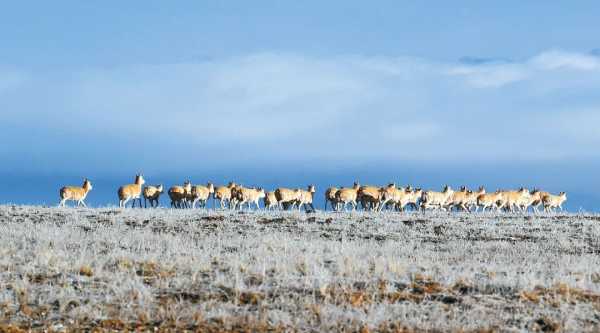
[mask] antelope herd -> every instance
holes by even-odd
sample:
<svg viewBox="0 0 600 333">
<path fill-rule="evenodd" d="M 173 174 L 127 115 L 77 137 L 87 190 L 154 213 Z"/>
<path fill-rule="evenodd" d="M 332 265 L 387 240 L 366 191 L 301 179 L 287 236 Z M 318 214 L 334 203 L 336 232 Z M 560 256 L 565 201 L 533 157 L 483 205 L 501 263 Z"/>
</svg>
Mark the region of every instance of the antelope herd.
<svg viewBox="0 0 600 333">
<path fill-rule="evenodd" d="M 546 213 L 558 209 L 563 210 L 562 204 L 568 199 L 565 191 L 555 195 L 535 189 L 531 191 L 525 188 L 510 191 L 498 190 L 488 194 L 483 186 L 473 192 L 464 186 L 455 192 L 450 186 L 445 186 L 441 192 L 410 187 L 398 187 L 392 183 L 382 187 L 360 185 L 356 181 L 352 187 L 330 187 L 325 192 L 325 211 L 328 203 L 333 211 L 355 210 L 359 208 L 369 211 L 393 210 L 402 212 L 409 208 L 416 211 L 436 210 L 475 212 L 488 210 L 514 212 L 527 212 L 530 208 L 534 213 L 538 213 L 542 205 Z M 194 208 L 198 205 L 205 208 L 212 194 L 215 208 L 217 199 L 221 209 L 242 209 L 245 204 L 249 210 L 253 205 L 259 210 L 261 198 L 265 209 L 293 209 L 315 211 L 313 201 L 316 190 L 315 186 L 310 185 L 305 189 L 278 188 L 267 193 L 263 188 L 247 187 L 231 182 L 227 185 L 216 187 L 210 182 L 205 185 L 193 185 L 188 180 L 182 185 L 172 186 L 167 192 L 170 199 L 170 207 L 175 208 Z M 163 185 L 143 186 L 145 181 L 142 175 L 138 173 L 133 184 L 123 185 L 118 189 L 119 207 L 124 208 L 130 199 L 134 208 L 137 199 L 140 209 L 142 206 L 141 197 L 144 197 L 144 207 L 150 202 L 151 207 L 159 207 L 159 199 L 163 192 Z M 84 201 L 92 187 L 91 182 L 87 178 L 81 187 L 67 186 L 60 189 L 60 206 L 64 207 L 67 200 L 76 201 L 78 206 L 86 206 Z"/>
</svg>

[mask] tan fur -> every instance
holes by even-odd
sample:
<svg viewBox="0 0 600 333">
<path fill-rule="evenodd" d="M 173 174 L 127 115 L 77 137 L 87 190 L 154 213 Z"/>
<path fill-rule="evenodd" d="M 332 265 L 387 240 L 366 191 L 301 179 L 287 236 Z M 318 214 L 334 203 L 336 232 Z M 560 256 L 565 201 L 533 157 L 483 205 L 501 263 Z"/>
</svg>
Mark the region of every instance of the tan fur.
<svg viewBox="0 0 600 333">
<path fill-rule="evenodd" d="M 407 189 L 402 188 L 398 188 L 393 184 L 389 184 L 388 186 L 380 189 L 380 198 L 379 209 L 380 211 L 385 208 L 388 203 L 392 203 L 395 207 L 401 210 L 404 206 L 410 193 L 405 190 Z"/>
<path fill-rule="evenodd" d="M 257 189 L 253 188 L 246 188 L 241 186 L 236 188 L 236 192 L 235 190 L 233 194 L 235 195 L 237 204 L 241 209 L 245 203 L 246 205 L 247 203 L 249 210 L 251 206 L 251 202 L 255 204 L 257 209 L 260 209 L 259 202 L 260 199 L 266 196 L 264 189 L 260 188 Z"/>
<path fill-rule="evenodd" d="M 516 191 L 506 191 L 502 193 L 503 195 L 504 203 L 503 207 L 511 212 L 515 212 L 515 209 L 520 210 L 529 202 L 530 198 L 530 194 L 528 190 L 524 188 L 522 188 Z"/>
<path fill-rule="evenodd" d="M 300 210 L 303 206 L 308 212 L 308 210 L 307 206 L 311 208 L 312 211 L 314 211 L 313 200 L 316 189 L 314 185 L 309 185 L 306 190 L 300 189 L 295 190 L 296 192 L 298 209 Z"/>
<path fill-rule="evenodd" d="M 567 200 L 567 196 L 565 192 L 562 192 L 558 195 L 554 195 L 550 194 L 546 195 L 542 198 L 544 209 L 545 212 L 550 212 L 558 208 L 562 211 L 563 211 L 563 206 L 562 208 L 563 203 Z"/>
<path fill-rule="evenodd" d="M 371 210 L 373 209 L 377 210 L 378 209 L 381 196 L 381 188 L 373 186 L 361 186 L 358 192 L 358 200 L 366 211 L 367 209 Z"/>
<path fill-rule="evenodd" d="M 263 200 L 263 201 L 265 208 L 265 209 L 269 210 L 277 208 L 279 206 L 278 203 L 275 193 L 275 191 L 269 191 L 271 192 L 267 192 Z"/>
<path fill-rule="evenodd" d="M 194 208 L 199 201 L 203 207 L 206 207 L 206 204 L 212 193 L 214 193 L 214 186 L 212 183 L 208 182 L 206 186 L 198 185 L 192 186 L 191 190 L 188 196 L 187 200 L 192 202 L 192 208 Z"/>
<path fill-rule="evenodd" d="M 445 209 L 444 205 L 453 194 L 454 192 L 450 186 L 446 186 L 442 192 L 431 191 L 427 191 L 423 192 L 421 200 L 421 208 L 423 211 L 429 208 L 436 207 L 441 209 Z"/>
<path fill-rule="evenodd" d="M 537 190 L 533 190 L 531 193 L 529 200 L 525 205 L 523 208 L 526 210 L 531 206 L 534 213 L 539 213 L 539 206 L 544 204 L 543 203 L 543 197 L 544 197 L 551 194 L 550 193 L 543 191 Z"/>
<path fill-rule="evenodd" d="M 325 192 L 325 208 L 323 209 L 327 210 L 327 204 L 330 203 L 333 210 L 336 210 L 337 204 L 336 198 L 335 196 L 338 189 L 337 187 L 329 187 Z"/>
<path fill-rule="evenodd" d="M 423 194 L 423 190 L 419 188 L 414 190 L 409 191 L 409 193 L 406 199 L 406 203 L 405 204 L 400 206 L 401 210 L 407 205 L 411 205 L 415 210 L 418 209 L 419 205 L 418 205 L 420 200 L 421 200 Z"/>
<path fill-rule="evenodd" d="M 151 207 L 158 206 L 159 202 L 160 195 L 163 193 L 163 185 L 160 185 L 156 186 L 145 186 L 143 189 L 144 204 L 146 208 L 147 201 L 150 201 Z"/>
<path fill-rule="evenodd" d="M 504 197 L 501 191 L 497 190 L 496 192 L 492 193 L 486 193 L 482 194 L 477 197 L 477 203 L 476 212 L 480 206 L 481 207 L 483 212 L 488 208 L 494 208 L 498 211 L 504 204 Z"/>
<path fill-rule="evenodd" d="M 223 186 L 217 187 L 214 191 L 213 197 L 218 200 L 219 200 L 221 208 L 222 209 L 224 209 L 225 205 L 225 203 L 230 204 L 231 198 L 231 192 L 233 188 L 237 186 L 234 182 L 230 182 L 227 186 Z"/>
<path fill-rule="evenodd" d="M 171 201 L 171 207 L 179 208 L 183 208 L 186 206 L 187 200 L 190 194 L 191 194 L 192 186 L 190 182 L 186 181 L 183 186 L 173 186 L 169 189 L 168 194 Z"/>
<path fill-rule="evenodd" d="M 85 179 L 83 184 L 81 187 L 73 186 L 65 186 L 60 189 L 59 193 L 61 200 L 59 206 L 65 207 L 66 201 L 72 200 L 73 201 L 77 201 L 77 206 L 82 205 L 85 207 L 87 207 L 84 201 L 87 195 L 92 188 L 91 182 L 87 179 Z"/>
<path fill-rule="evenodd" d="M 481 186 L 477 192 L 469 191 L 464 186 L 461 190 L 454 192 L 451 196 L 446 203 L 446 206 L 450 209 L 454 207 L 461 210 L 471 212 L 471 207 L 475 207 L 477 204 L 477 197 L 480 195 L 485 194 L 485 189 Z"/>
<path fill-rule="evenodd" d="M 284 205 L 291 205 L 291 208 L 295 208 L 293 207 L 300 202 L 300 198 L 299 197 L 300 193 L 297 191 L 292 189 L 286 188 L 277 188 L 275 191 L 275 195 L 280 208 L 283 208 Z"/>
<path fill-rule="evenodd" d="M 141 203 L 142 185 L 145 184 L 145 180 L 141 174 L 136 175 L 134 184 L 130 184 L 122 186 L 118 189 L 119 205 L 120 207 L 124 208 L 127 202 L 133 199 L 132 207 L 136 206 L 135 205 L 135 200 L 138 199 L 141 207 Z"/>
<path fill-rule="evenodd" d="M 335 195 L 336 202 L 338 209 L 336 210 L 346 209 L 346 206 L 349 202 L 352 206 L 352 210 L 355 210 L 357 206 L 358 193 L 360 186 L 357 181 L 352 188 L 342 188 L 337 191 Z"/>
<path fill-rule="evenodd" d="M 444 205 L 449 209 L 454 208 L 452 207 L 463 208 L 461 205 L 465 200 L 469 193 L 469 191 L 464 187 L 459 190 L 460 191 L 455 191 L 447 200 Z M 465 207 L 464 210 L 468 210 Z"/>
<path fill-rule="evenodd" d="M 472 208 L 476 208 L 477 206 L 477 200 L 478 196 L 486 193 L 486 189 L 482 186 L 477 190 L 479 191 L 468 191 L 462 202 L 458 203 L 462 207 L 467 209 L 467 211 L 471 212 Z"/>
</svg>

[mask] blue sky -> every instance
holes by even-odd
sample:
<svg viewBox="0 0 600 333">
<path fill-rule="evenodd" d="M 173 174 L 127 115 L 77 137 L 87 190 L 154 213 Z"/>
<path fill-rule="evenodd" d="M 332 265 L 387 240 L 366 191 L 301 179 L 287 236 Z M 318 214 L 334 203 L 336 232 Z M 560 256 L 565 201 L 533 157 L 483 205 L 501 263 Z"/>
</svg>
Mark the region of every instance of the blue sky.
<svg viewBox="0 0 600 333">
<path fill-rule="evenodd" d="M 239 179 L 248 184 L 299 186 L 316 182 L 321 188 L 335 183 L 395 181 L 433 187 L 467 184 L 506 188 L 523 184 L 570 193 L 570 208 L 596 209 L 598 183 L 594 171 L 600 162 L 600 130 L 600 45 L 597 40 L 599 3 L 591 2 L 504 1 L 493 4 L 476 1 L 435 2 L 271 1 L 243 2 L 183 1 L 172 7 L 161 1 L 102 2 L 64 1 L 44 2 L 23 1 L 3 4 L 0 13 L 0 63 L 1 179 L 0 202 L 53 203 L 57 187 L 65 183 L 77 184 L 86 176 L 96 180 L 94 204 L 112 203 L 114 190 L 141 169 L 151 183 L 181 182 L 188 177 L 198 183 Z M 42 184 L 38 197 L 15 193 L 11 186 Z"/>
</svg>

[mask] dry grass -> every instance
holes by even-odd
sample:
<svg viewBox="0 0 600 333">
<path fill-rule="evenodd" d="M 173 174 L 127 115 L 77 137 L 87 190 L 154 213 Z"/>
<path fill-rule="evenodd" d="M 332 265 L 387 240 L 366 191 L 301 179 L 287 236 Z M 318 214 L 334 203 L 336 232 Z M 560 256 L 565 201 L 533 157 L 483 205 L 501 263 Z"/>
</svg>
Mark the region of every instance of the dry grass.
<svg viewBox="0 0 600 333">
<path fill-rule="evenodd" d="M 281 212 L 221 212 L 158 210 L 70 209 L 0 206 L 0 332 L 41 331 L 112 331 L 137 330 L 223 332 L 341 331 L 346 332 L 489 332 L 503 331 L 584 332 L 600 329 L 600 218 L 593 215 L 541 216 L 481 215 L 330 213 L 305 214 Z"/>
</svg>

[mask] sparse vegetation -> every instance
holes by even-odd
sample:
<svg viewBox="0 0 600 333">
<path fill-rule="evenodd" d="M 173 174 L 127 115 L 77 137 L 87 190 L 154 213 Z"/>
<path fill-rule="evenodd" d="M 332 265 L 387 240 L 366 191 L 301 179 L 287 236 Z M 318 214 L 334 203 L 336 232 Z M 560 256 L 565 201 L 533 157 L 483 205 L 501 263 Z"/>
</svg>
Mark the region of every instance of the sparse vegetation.
<svg viewBox="0 0 600 333">
<path fill-rule="evenodd" d="M 537 215 L 441 213 L 349 212 L 307 214 L 296 211 L 236 211 L 51 208 L 0 205 L 0 332 L 27 330 L 146 330 L 159 329 L 231 332 L 337 331 L 356 332 L 484 332 L 501 331 L 586 332 L 600 329 L 600 215 Z"/>
</svg>

